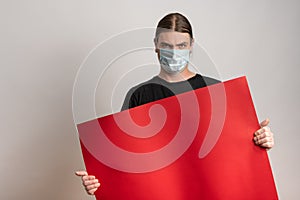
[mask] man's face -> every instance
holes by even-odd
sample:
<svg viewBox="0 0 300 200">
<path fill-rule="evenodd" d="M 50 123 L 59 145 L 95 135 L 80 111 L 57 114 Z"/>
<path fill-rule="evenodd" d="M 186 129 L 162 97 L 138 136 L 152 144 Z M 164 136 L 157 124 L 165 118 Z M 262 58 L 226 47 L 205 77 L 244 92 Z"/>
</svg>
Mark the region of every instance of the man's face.
<svg viewBox="0 0 300 200">
<path fill-rule="evenodd" d="M 184 33 L 173 31 L 166 31 L 168 32 L 163 32 L 159 34 L 158 38 L 154 41 L 155 43 L 155 52 L 157 53 L 158 59 L 159 61 L 160 59 L 160 49 L 179 50 L 187 50 L 191 51 L 192 50 L 193 40 L 188 33 Z M 162 68 L 164 67 L 160 66 L 162 67 L 161 73 L 165 73 L 166 71 L 167 70 Z M 186 64 L 185 69 L 187 69 L 187 65 Z M 173 58 L 173 53 L 172 56 Z"/>
<path fill-rule="evenodd" d="M 164 32 L 160 33 L 155 44 L 156 52 L 159 53 L 159 49 L 187 49 L 191 50 L 191 49 L 193 42 L 191 39 L 189 34 L 187 33 L 182 33 L 174 31 L 170 31 L 172 32 Z"/>
</svg>

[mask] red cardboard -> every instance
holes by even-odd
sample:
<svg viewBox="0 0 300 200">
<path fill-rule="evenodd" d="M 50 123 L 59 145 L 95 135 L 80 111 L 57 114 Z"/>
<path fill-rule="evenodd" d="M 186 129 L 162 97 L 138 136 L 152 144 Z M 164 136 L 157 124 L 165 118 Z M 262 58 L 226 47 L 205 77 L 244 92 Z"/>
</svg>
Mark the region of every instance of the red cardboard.
<svg viewBox="0 0 300 200">
<path fill-rule="evenodd" d="M 96 192 L 96 199 L 101 200 L 210 200 L 219 199 L 242 200 L 278 199 L 274 181 L 266 150 L 255 145 L 253 141 L 254 132 L 259 129 L 259 125 L 247 83 L 246 78 L 242 77 L 236 79 L 217 84 L 156 101 L 121 112 L 86 122 L 77 125 L 79 133 L 82 151 L 87 171 L 98 178 L 101 184 L 100 188 Z"/>
</svg>

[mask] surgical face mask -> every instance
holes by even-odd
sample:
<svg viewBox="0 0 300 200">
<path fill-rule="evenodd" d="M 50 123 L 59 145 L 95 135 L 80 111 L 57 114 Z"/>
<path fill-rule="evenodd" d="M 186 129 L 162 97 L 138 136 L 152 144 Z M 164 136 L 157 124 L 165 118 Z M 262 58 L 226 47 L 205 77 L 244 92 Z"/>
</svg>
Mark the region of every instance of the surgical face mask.
<svg viewBox="0 0 300 200">
<path fill-rule="evenodd" d="M 182 50 L 170 49 L 160 49 L 160 63 L 163 69 L 168 73 L 178 73 L 184 70 L 185 66 L 189 63 L 190 51 L 191 50 L 186 49 Z"/>
</svg>

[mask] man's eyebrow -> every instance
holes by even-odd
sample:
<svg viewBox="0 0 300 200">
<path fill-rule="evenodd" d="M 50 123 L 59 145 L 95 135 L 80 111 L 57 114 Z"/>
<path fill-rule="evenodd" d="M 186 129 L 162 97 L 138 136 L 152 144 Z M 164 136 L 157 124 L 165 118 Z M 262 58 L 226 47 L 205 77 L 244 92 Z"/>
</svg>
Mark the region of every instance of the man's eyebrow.
<svg viewBox="0 0 300 200">
<path fill-rule="evenodd" d="M 175 45 L 178 46 L 183 45 L 187 45 L 189 43 L 187 42 L 182 42 L 178 44 Z"/>
<path fill-rule="evenodd" d="M 173 46 L 173 45 L 166 42 L 161 42 L 161 44 L 166 45 Z"/>
</svg>

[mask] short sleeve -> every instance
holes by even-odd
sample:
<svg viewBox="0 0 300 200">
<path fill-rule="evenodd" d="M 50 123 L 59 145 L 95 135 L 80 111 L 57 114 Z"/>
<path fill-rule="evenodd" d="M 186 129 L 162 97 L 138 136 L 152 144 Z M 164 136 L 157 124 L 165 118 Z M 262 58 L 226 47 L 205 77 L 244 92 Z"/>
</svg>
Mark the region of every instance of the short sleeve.
<svg viewBox="0 0 300 200">
<path fill-rule="evenodd" d="M 134 94 L 135 89 L 133 88 L 131 88 L 126 95 L 125 99 L 122 106 L 121 111 L 129 109 L 134 107 L 137 106 L 137 99 L 135 93 Z"/>
</svg>

